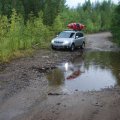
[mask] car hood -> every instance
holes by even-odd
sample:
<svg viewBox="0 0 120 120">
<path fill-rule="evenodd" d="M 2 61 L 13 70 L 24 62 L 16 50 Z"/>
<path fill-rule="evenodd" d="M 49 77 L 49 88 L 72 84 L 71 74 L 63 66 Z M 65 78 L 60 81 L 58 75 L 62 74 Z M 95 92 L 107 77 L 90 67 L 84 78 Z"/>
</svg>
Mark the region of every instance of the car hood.
<svg viewBox="0 0 120 120">
<path fill-rule="evenodd" d="M 73 39 L 73 38 L 56 38 L 52 40 L 56 41 L 63 42 L 74 40 Z"/>
</svg>

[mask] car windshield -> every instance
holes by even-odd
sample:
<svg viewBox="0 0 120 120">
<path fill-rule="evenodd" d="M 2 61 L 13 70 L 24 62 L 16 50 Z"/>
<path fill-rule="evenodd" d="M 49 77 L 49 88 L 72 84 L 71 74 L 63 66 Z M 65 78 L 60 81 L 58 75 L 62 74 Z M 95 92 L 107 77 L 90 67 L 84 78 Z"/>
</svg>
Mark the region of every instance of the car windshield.
<svg viewBox="0 0 120 120">
<path fill-rule="evenodd" d="M 67 32 L 62 32 L 57 36 L 60 38 L 72 38 L 73 37 L 75 33 Z"/>
</svg>

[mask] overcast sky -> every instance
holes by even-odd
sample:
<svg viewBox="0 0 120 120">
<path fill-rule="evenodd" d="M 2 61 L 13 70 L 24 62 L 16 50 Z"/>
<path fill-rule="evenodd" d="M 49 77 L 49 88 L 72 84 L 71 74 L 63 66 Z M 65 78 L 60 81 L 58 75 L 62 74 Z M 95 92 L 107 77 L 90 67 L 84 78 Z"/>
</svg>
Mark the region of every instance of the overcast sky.
<svg viewBox="0 0 120 120">
<path fill-rule="evenodd" d="M 85 2 L 85 0 L 66 0 L 66 5 L 68 5 L 70 7 L 76 7 L 78 3 L 82 3 L 81 4 Z M 91 2 L 100 1 L 100 2 L 104 0 L 91 0 Z M 113 3 L 118 3 L 118 1 L 120 1 L 120 0 L 112 0 L 113 1 L 115 2 Z"/>
</svg>

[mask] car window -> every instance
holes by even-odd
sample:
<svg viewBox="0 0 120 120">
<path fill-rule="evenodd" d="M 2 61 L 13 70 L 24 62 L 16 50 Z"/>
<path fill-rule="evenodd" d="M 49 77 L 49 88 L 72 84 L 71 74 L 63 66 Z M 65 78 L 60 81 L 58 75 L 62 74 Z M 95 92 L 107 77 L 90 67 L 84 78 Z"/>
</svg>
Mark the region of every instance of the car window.
<svg viewBox="0 0 120 120">
<path fill-rule="evenodd" d="M 83 37 L 83 33 L 79 33 L 79 36 L 82 37 Z"/>
<path fill-rule="evenodd" d="M 73 37 L 75 33 L 67 32 L 62 32 L 57 36 L 60 38 L 72 38 Z"/>
<path fill-rule="evenodd" d="M 75 34 L 76 33 L 71 33 L 70 37 L 68 38 L 73 38 Z"/>
<path fill-rule="evenodd" d="M 83 37 L 83 33 L 76 33 L 76 36 L 81 37 Z"/>
</svg>

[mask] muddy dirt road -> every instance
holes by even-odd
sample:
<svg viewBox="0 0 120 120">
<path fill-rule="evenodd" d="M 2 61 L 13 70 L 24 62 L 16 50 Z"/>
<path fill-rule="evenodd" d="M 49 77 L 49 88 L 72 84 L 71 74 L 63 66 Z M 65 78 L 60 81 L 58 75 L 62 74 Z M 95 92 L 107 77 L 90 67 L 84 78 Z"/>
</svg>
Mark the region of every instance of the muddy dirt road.
<svg viewBox="0 0 120 120">
<path fill-rule="evenodd" d="M 119 48 L 114 44 L 110 41 L 111 35 L 108 31 L 103 33 L 99 33 L 86 36 L 86 48 L 83 50 L 78 49 L 75 52 L 63 51 L 41 50 L 36 53 L 30 57 L 23 58 L 14 60 L 8 64 L 4 64 L 0 65 L 0 120 L 120 120 L 120 89 L 119 85 L 120 81 L 120 77 L 119 52 Z M 50 86 L 46 76 L 53 70 L 55 69 L 58 64 L 77 60 L 78 59 L 79 63 L 84 53 L 86 55 L 85 63 L 87 60 L 87 71 L 88 69 L 88 61 L 92 60 L 92 63 L 97 64 L 97 69 L 99 64 L 102 71 L 107 68 L 109 74 L 112 71 L 117 80 L 113 85 L 106 88 L 102 88 L 101 90 L 97 90 L 83 91 L 76 88 L 69 91 L 66 87 L 64 82 L 57 82 L 58 85 Z M 112 64 L 115 59 L 114 53 L 118 56 L 118 60 L 116 60 L 116 64 Z M 95 59 L 101 58 L 103 64 L 101 62 L 95 63 Z M 89 75 L 85 78 L 89 80 Z M 95 75 L 93 79 L 98 79 Z M 111 57 L 111 52 L 115 52 L 112 54 L 113 56 Z M 100 75 L 101 79 L 105 77 Z M 91 57 L 94 53 L 96 54 L 91 58 Z M 103 62 L 107 58 L 108 58 L 106 62 Z M 59 74 L 56 78 L 60 78 Z M 104 54 L 105 53 L 104 57 L 100 54 Z"/>
</svg>

